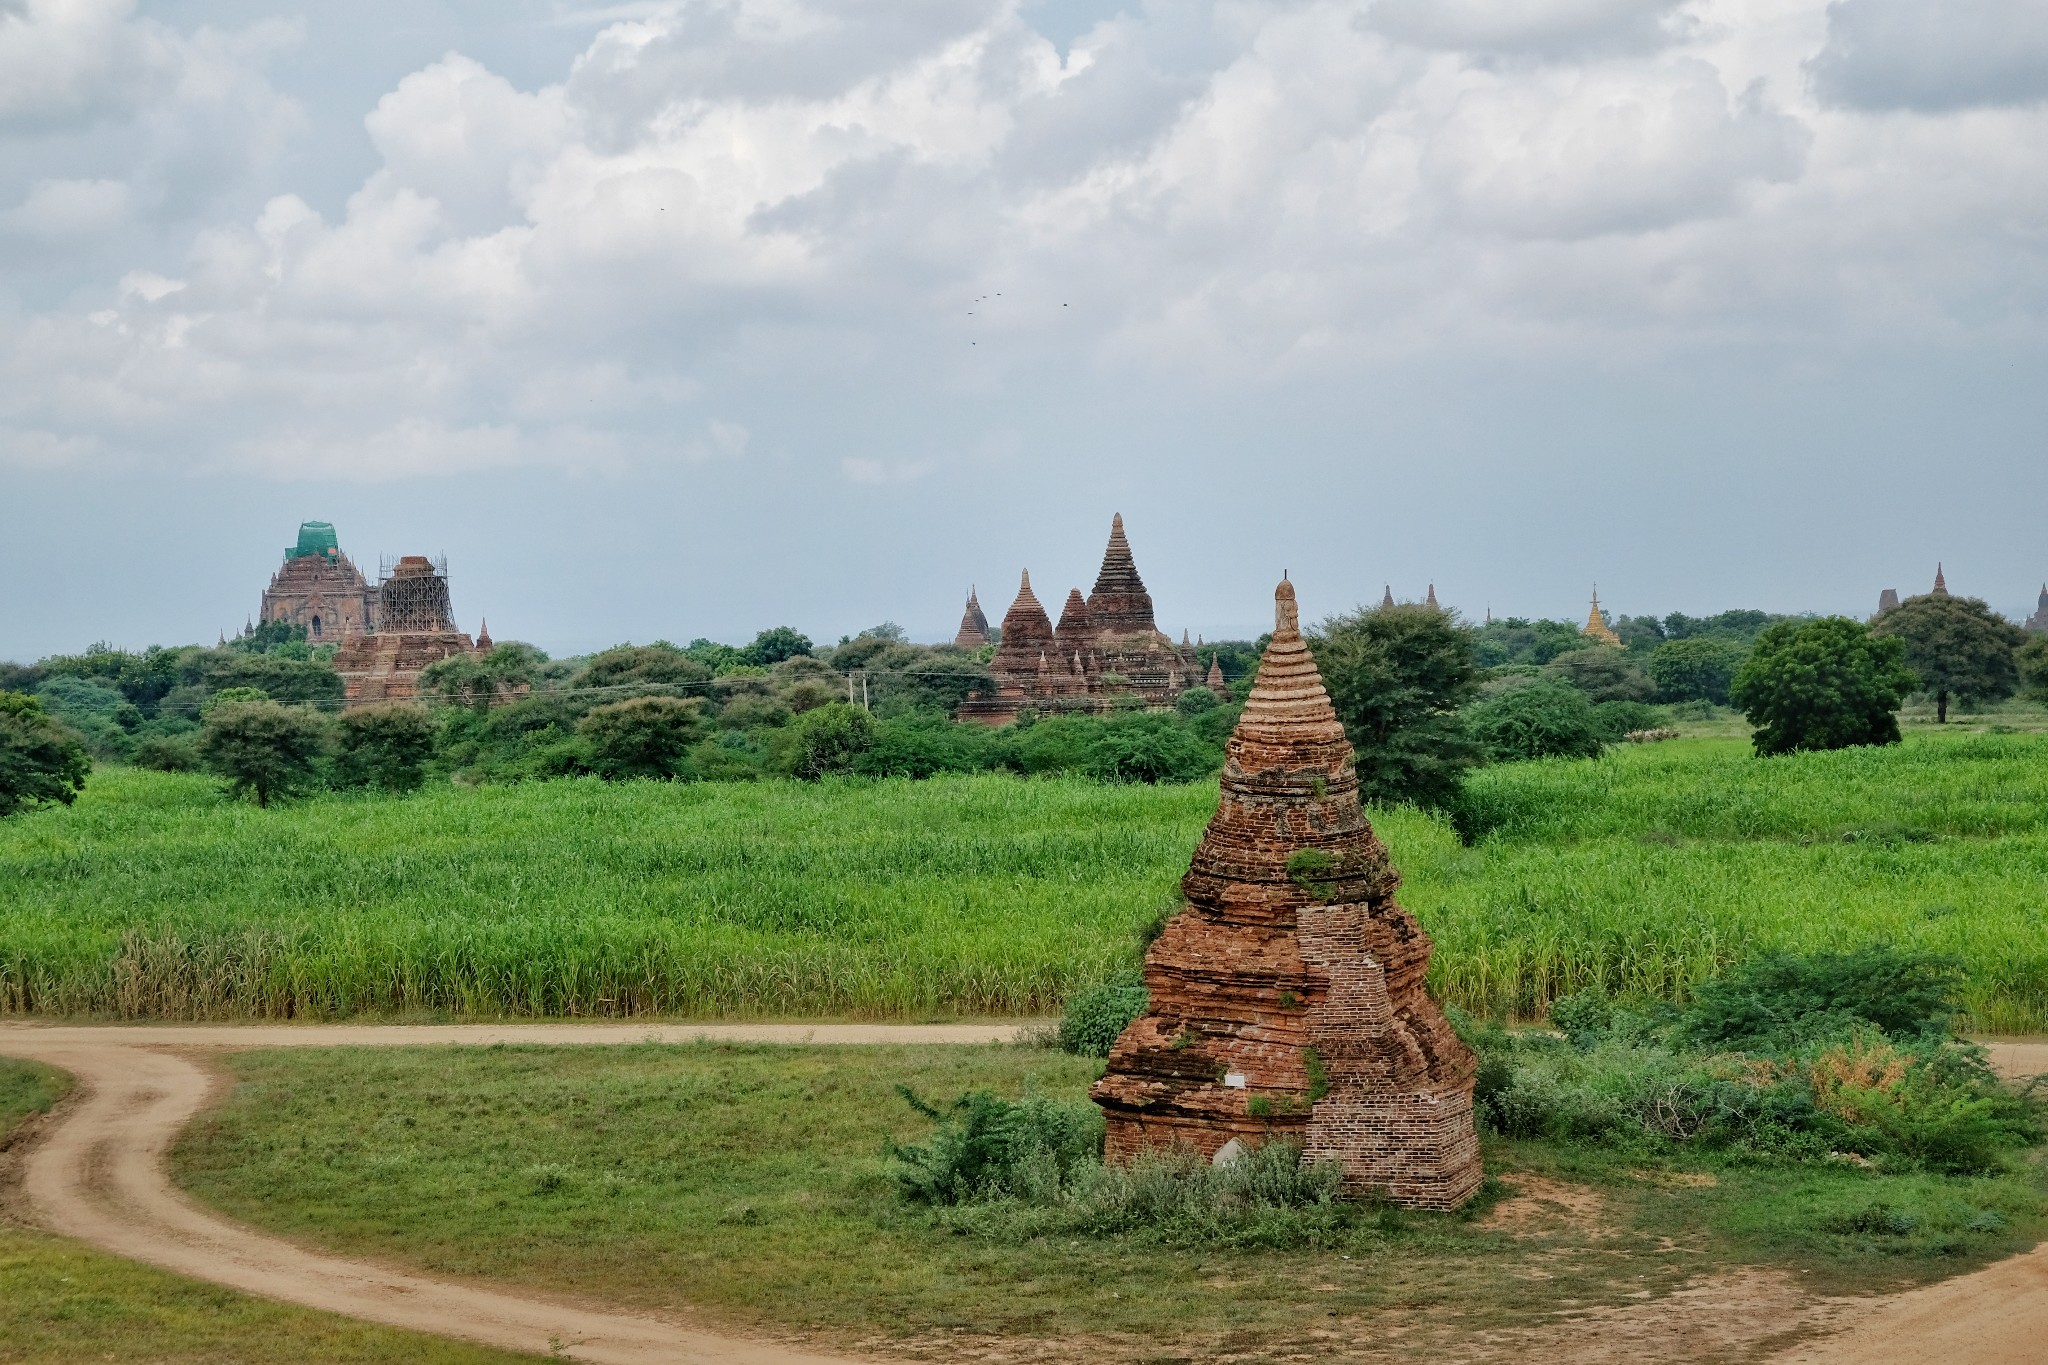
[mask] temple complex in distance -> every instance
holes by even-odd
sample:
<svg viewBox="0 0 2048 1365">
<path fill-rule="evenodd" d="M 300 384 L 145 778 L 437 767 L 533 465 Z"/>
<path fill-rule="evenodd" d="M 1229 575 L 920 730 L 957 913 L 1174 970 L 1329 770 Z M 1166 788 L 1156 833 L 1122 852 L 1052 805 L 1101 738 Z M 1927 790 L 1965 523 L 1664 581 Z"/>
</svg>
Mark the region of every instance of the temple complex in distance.
<svg viewBox="0 0 2048 1365">
<path fill-rule="evenodd" d="M 1091 1094 L 1106 1114 L 1106 1157 L 1126 1161 L 1145 1150 L 1184 1144 L 1217 1162 L 1273 1136 L 1302 1142 L 1304 1161 L 1338 1162 L 1347 1192 L 1433 1209 L 1457 1209 L 1476 1193 L 1483 1179 L 1472 1102 L 1476 1060 L 1424 986 L 1432 940 L 1393 896 L 1399 880 L 1360 806 L 1354 756 L 1301 634 L 1293 586 L 1283 580 L 1276 593 L 1276 626 L 1227 749 L 1218 805 L 1181 885 L 1186 902 L 1145 954 L 1148 1009 L 1121 1033 Z"/>
<path fill-rule="evenodd" d="M 410 554 L 383 568 L 377 590 L 374 632 L 345 639 L 332 662 L 344 681 L 346 704 L 351 707 L 384 701 L 410 700 L 417 695 L 419 675 L 429 666 L 451 656 L 472 653 L 487 645 L 458 630 L 453 621 L 445 562 Z"/>
<path fill-rule="evenodd" d="M 2048 583 L 2043 583 L 2038 601 L 2036 612 L 2025 621 L 2024 628 L 2032 632 L 2048 632 Z"/>
<path fill-rule="evenodd" d="M 1137 572 L 1120 515 L 1115 516 L 1100 572 L 1088 598 L 1070 589 L 1056 627 L 1031 589 L 1028 570 L 1023 574 L 1020 591 L 1003 620 L 996 652 L 989 665 L 996 691 L 972 694 L 958 709 L 957 718 L 996 725 L 1009 723 L 1025 710 L 1098 712 L 1112 709 L 1127 697 L 1148 708 L 1170 708 L 1187 688 L 1206 685 L 1193 650 L 1184 639 L 1178 646 L 1156 626 L 1152 600 Z M 967 643 L 980 608 L 973 596 L 955 644 Z M 981 643 L 987 642 L 985 617 L 980 619 Z"/>
<path fill-rule="evenodd" d="M 375 629 L 376 594 L 354 563 L 340 551 L 334 526 L 324 521 L 307 521 L 300 525 L 296 544 L 285 551 L 284 562 L 262 594 L 259 621 L 280 621 L 305 628 L 309 644 L 335 643 Z"/>
</svg>

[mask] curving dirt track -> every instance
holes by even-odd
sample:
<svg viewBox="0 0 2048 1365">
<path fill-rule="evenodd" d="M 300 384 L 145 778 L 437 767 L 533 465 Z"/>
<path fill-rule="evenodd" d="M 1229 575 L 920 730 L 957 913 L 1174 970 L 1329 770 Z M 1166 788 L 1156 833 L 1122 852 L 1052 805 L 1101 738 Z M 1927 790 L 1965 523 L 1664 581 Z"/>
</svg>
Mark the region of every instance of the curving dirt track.
<svg viewBox="0 0 2048 1365">
<path fill-rule="evenodd" d="M 187 1051 L 301 1046 L 385 1046 L 494 1043 L 621 1044 L 695 1040 L 838 1044 L 994 1042 L 1015 1038 L 1020 1025 L 738 1025 L 222 1026 L 71 1027 L 0 1024 L 0 1054 L 48 1062 L 77 1076 L 81 1092 L 63 1106 L 21 1166 L 21 1200 L 37 1223 L 120 1255 L 266 1297 L 395 1326 L 511 1349 L 619 1365 L 810 1365 L 846 1360 L 770 1341 L 729 1337 L 681 1323 L 430 1278 L 306 1250 L 207 1213 L 169 1184 L 162 1159 L 184 1124 L 212 1098 L 218 1082 Z M 1876 1302 L 1848 1329 L 1773 1357 L 1776 1365 L 1902 1365 L 1941 1358 L 1978 1365 L 2030 1365 L 2048 1357 L 2048 1245 L 1966 1276 Z M 2048 1043 L 1993 1043 L 1993 1062 L 2008 1075 L 2048 1074 Z"/>
<path fill-rule="evenodd" d="M 115 1253 L 254 1294 L 390 1325 L 512 1349 L 617 1365 L 818 1365 L 839 1359 L 767 1341 L 738 1339 L 677 1323 L 433 1279 L 305 1250 L 207 1213 L 169 1184 L 162 1159 L 183 1126 L 212 1096 L 218 1083 L 210 1072 L 175 1049 L 514 1042 L 604 1044 L 711 1039 L 792 1043 L 975 1043 L 1010 1039 L 1018 1026 L 611 1026 L 55 1027 L 0 1025 L 0 1054 L 38 1060 L 74 1074 L 82 1092 L 64 1106 L 22 1164 L 21 1197 L 35 1222 Z"/>
</svg>

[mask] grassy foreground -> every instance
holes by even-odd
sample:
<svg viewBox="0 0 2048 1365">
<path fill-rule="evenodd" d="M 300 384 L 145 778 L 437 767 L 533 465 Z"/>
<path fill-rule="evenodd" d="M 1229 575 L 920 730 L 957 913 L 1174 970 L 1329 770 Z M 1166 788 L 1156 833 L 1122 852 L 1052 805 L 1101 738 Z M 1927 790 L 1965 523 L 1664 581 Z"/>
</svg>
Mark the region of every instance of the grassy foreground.
<svg viewBox="0 0 2048 1365">
<path fill-rule="evenodd" d="M 1077 1099 L 1100 1063 L 1025 1048 L 648 1046 L 627 1048 L 347 1049 L 236 1054 L 228 1059 L 238 1082 L 227 1103 L 199 1119 L 173 1155 L 181 1184 L 240 1219 L 350 1254 L 657 1309 L 695 1306 L 734 1323 L 797 1330 L 843 1345 L 959 1356 L 973 1348 L 1034 1341 L 1054 1356 L 1096 1358 L 1370 1358 L 1389 1345 L 1403 1358 L 1573 1309 L 1645 1299 L 1738 1265 L 1789 1272 L 1803 1292 L 1849 1292 L 1943 1276 L 2031 1243 L 2044 1229 L 2039 1175 L 2030 1168 L 1994 1178 L 1884 1177 L 1856 1170 L 1671 1163 L 1557 1144 L 1488 1142 L 1488 1170 L 1537 1195 L 1505 1210 L 1490 1201 L 1462 1216 L 1381 1213 L 1315 1250 L 1231 1249 L 1119 1236 L 975 1235 L 897 1197 L 883 1143 L 929 1130 L 894 1091 L 899 1082 L 941 1099 L 972 1087 Z"/>
<path fill-rule="evenodd" d="M 535 1359 L 391 1330 L 265 1301 L 142 1266 L 0 1220 L 0 1364 L 53 1365 L 84 1360 L 179 1365 L 183 1362 L 258 1365 L 284 1360 L 376 1365 L 424 1362 L 428 1365 L 482 1365 Z M 44 1111 L 68 1090 L 68 1078 L 46 1066 L 0 1057 L 0 1141 L 30 1114 Z"/>
<path fill-rule="evenodd" d="M 194 1018 L 417 1014 L 944 1015 L 1046 1013 L 1074 987 L 1129 969 L 1137 929 L 1166 905 L 1213 805 L 1213 786 L 1147 787 L 989 776 L 842 784 L 609 784 L 580 780 L 467 790 L 445 786 L 404 799 L 334 796 L 267 812 L 228 802 L 203 778 L 114 770 L 98 772 L 77 806 L 0 822 L 0 1012 Z M 1373 817 L 1404 876 L 1403 899 L 1437 938 L 1434 984 L 1477 1014 L 1535 1015 L 1554 996 L 1597 983 L 1614 992 L 1674 995 L 1761 948 L 1848 948 L 1876 939 L 1960 955 L 1971 973 L 1964 997 L 1979 1028 L 2032 1033 L 2048 1023 L 2048 735 L 1913 735 L 1899 747 L 1754 760 L 1739 739 L 1697 739 L 1622 748 L 1599 760 L 1514 764 L 1477 774 L 1463 820 L 1483 837 L 1468 848 L 1445 819 L 1396 808 Z"/>
</svg>

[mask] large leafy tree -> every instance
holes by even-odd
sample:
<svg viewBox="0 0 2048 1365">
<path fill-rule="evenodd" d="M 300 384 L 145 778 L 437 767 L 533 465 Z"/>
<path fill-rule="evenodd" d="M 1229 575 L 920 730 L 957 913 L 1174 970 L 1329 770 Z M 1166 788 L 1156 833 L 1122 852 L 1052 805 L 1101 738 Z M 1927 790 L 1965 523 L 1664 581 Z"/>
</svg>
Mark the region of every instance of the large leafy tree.
<svg viewBox="0 0 2048 1365">
<path fill-rule="evenodd" d="M 38 698 L 15 692 L 0 691 L 0 818 L 43 803 L 70 804 L 82 788 L 91 765 L 86 750 L 76 735 L 46 713 Z"/>
<path fill-rule="evenodd" d="M 318 785 L 318 764 L 330 744 L 331 728 L 327 718 L 308 708 L 283 706 L 272 700 L 238 700 L 219 703 L 208 713 L 198 744 L 199 759 L 210 771 L 227 780 L 235 795 L 253 794 L 261 808 L 279 797 L 299 794 Z"/>
<path fill-rule="evenodd" d="M 391 791 L 411 791 L 423 785 L 426 765 L 434 753 L 437 726 L 424 707 L 409 703 L 389 703 L 359 708 L 345 713 L 340 720 L 341 767 L 353 781 Z"/>
<path fill-rule="evenodd" d="M 1361 795 L 1366 799 L 1444 807 L 1455 797 L 1462 774 L 1481 759 L 1477 748 L 1466 736 L 1456 713 L 1476 692 L 1475 632 L 1453 613 L 1425 605 L 1404 604 L 1356 611 L 1325 620 L 1308 641 L 1336 711 L 1355 750 Z"/>
<path fill-rule="evenodd" d="M 1598 757 L 1608 741 L 1598 711 L 1582 690 L 1558 681 L 1545 680 L 1507 689 L 1467 707 L 1463 715 L 1466 732 L 1493 763 L 1553 757 Z"/>
<path fill-rule="evenodd" d="M 2025 632 L 1991 611 L 1985 601 L 1941 592 L 1913 597 L 1882 613 L 1871 626 L 1874 634 L 1903 641 L 1905 663 L 1919 679 L 1920 690 L 1935 695 L 1938 722 L 1945 723 L 1951 696 L 1967 705 L 2011 697 L 2019 685 L 2015 652 L 2025 640 Z"/>
<path fill-rule="evenodd" d="M 1905 645 L 1897 636 L 1878 636 L 1861 623 L 1842 617 L 1826 617 L 1804 622 L 1784 621 L 1765 628 L 1732 683 L 1732 698 L 1756 728 L 1752 742 L 1758 755 L 1898 742 L 1900 736 L 1895 712 L 1916 680 L 1904 663 Z"/>
</svg>

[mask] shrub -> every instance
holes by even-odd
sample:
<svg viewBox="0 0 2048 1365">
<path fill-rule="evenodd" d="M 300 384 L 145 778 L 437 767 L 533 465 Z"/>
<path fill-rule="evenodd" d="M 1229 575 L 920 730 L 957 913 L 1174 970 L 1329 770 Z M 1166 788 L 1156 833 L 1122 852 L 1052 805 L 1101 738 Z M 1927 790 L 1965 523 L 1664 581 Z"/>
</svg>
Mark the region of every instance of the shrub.
<svg viewBox="0 0 2048 1365">
<path fill-rule="evenodd" d="M 1583 692 L 1560 683 L 1544 682 L 1513 688 L 1467 707 L 1461 717 L 1467 733 L 1493 763 L 1552 757 L 1598 757 L 1608 742 L 1598 716 Z"/>
<path fill-rule="evenodd" d="M 1083 989 L 1068 997 L 1058 1031 L 1058 1044 L 1065 1051 L 1079 1055 L 1107 1057 L 1116 1039 L 1127 1026 L 1146 1010 L 1149 996 L 1145 986 L 1106 984 Z"/>
<path fill-rule="evenodd" d="M 788 759 L 793 775 L 813 781 L 831 774 L 853 772 L 860 757 L 875 743 L 880 725 L 869 711 L 838 702 L 805 712 L 788 728 L 793 737 Z"/>
<path fill-rule="evenodd" d="M 904 1196 L 914 1202 L 942 1205 L 1002 1197 L 1044 1201 L 1072 1188 L 1076 1176 L 1100 1158 L 1104 1124 L 1099 1110 L 1089 1102 L 1060 1103 L 1037 1095 L 1010 1102 L 984 1090 L 967 1093 L 942 1112 L 904 1085 L 897 1089 L 916 1111 L 939 1124 L 929 1140 L 920 1146 L 888 1144 L 888 1153 L 897 1163 L 897 1179 Z"/>
<path fill-rule="evenodd" d="M 701 726 L 698 702 L 667 696 L 642 696 L 593 708 L 578 724 L 577 731 L 588 746 L 592 769 L 609 780 L 674 778 L 682 759 L 699 737 Z"/>
<path fill-rule="evenodd" d="M 1175 709 L 1181 715 L 1187 717 L 1198 716 L 1223 704 L 1221 699 L 1206 686 L 1186 688 L 1176 699 Z"/>
<path fill-rule="evenodd" d="M 1086 767 L 1089 775 L 1105 781 L 1154 783 L 1192 781 L 1214 774 L 1221 765 L 1221 753 L 1199 739 L 1172 716 L 1140 713 L 1110 718 L 1101 724 Z"/>
<path fill-rule="evenodd" d="M 1683 1037 L 1694 1045 L 1751 1049 L 1786 1048 L 1860 1024 L 1871 1026 L 1898 1040 L 1947 1034 L 1958 1007 L 1957 996 L 1963 982 L 1962 964 L 1951 958 L 1899 950 L 1876 943 L 1848 953 L 1772 954 L 1758 957 L 1701 986 L 1681 1025 Z"/>
<path fill-rule="evenodd" d="M 393 703 L 366 707 L 344 713 L 339 722 L 341 769 L 345 781 L 396 792 L 417 790 L 423 783 L 426 765 L 433 757 L 437 727 L 425 709 L 415 704 Z"/>
<path fill-rule="evenodd" d="M 91 762 L 77 735 L 48 715 L 38 698 L 15 692 L 0 691 L 0 818 L 43 804 L 71 804 L 85 783 Z"/>
<path fill-rule="evenodd" d="M 331 730 L 326 718 L 306 708 L 282 706 L 271 700 L 236 700 L 217 705 L 207 717 L 196 750 L 207 769 L 227 780 L 234 795 L 253 794 L 260 807 L 267 807 L 275 797 L 298 795 L 318 785 L 317 765 L 328 749 Z"/>
<path fill-rule="evenodd" d="M 1610 743 L 1621 742 L 1633 733 L 1647 733 L 1657 728 L 1662 718 L 1657 709 L 1643 702 L 1630 700 L 1615 700 L 1597 703 L 1594 709 L 1596 721 L 1604 738 Z"/>
<path fill-rule="evenodd" d="M 167 772 L 199 772 L 204 766 L 193 741 L 184 735 L 151 735 L 138 740 L 134 755 L 134 762 L 137 767 Z"/>
</svg>

